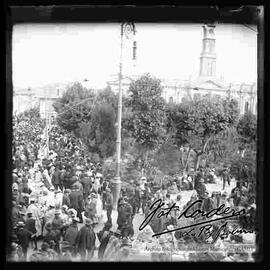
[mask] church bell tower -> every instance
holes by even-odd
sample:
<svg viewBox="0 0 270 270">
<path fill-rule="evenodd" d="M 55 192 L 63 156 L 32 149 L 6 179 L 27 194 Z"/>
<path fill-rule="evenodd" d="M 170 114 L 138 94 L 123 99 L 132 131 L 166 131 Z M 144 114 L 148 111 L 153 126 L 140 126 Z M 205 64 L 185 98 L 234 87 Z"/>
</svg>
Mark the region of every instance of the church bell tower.
<svg viewBox="0 0 270 270">
<path fill-rule="evenodd" d="M 216 63 L 215 42 L 215 32 L 214 34 L 215 25 L 211 24 L 209 24 L 203 26 L 203 34 L 202 51 L 200 57 L 200 76 L 203 77 L 212 78 L 216 76 Z"/>
</svg>

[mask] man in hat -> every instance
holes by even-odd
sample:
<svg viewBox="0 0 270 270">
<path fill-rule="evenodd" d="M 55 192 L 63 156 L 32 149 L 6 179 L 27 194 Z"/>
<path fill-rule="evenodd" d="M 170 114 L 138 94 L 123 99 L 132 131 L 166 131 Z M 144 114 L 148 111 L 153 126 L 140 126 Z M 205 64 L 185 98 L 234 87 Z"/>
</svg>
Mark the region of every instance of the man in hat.
<svg viewBox="0 0 270 270">
<path fill-rule="evenodd" d="M 61 211 L 60 209 L 56 209 L 55 212 L 55 216 L 53 220 L 52 221 L 52 230 L 54 230 L 57 234 L 59 241 L 62 233 L 63 227 L 63 221 L 61 217 Z"/>
<path fill-rule="evenodd" d="M 92 181 L 90 177 L 84 172 L 83 174 L 82 172 L 81 179 L 81 183 L 83 187 L 83 195 L 85 201 L 86 199 L 90 194 L 90 192 L 92 185 Z"/>
<path fill-rule="evenodd" d="M 202 198 L 203 200 L 201 208 L 203 210 L 201 211 L 208 212 L 215 208 L 215 200 L 211 197 L 210 197 L 208 192 L 207 191 L 203 194 Z"/>
<path fill-rule="evenodd" d="M 37 250 L 37 240 L 36 233 L 37 231 L 35 225 L 35 219 L 33 218 L 33 214 L 30 212 L 27 213 L 27 218 L 25 223 L 25 227 L 31 234 L 31 241 L 33 245 L 34 243 L 34 250 Z"/>
<path fill-rule="evenodd" d="M 82 260 L 91 260 L 94 254 L 95 244 L 96 236 L 93 228 L 91 224 L 91 220 L 88 218 L 86 218 L 85 221 L 85 225 L 79 230 L 76 242 L 76 246 L 78 251 L 80 255 Z"/>
<path fill-rule="evenodd" d="M 220 205 L 224 204 L 226 209 L 226 207 L 230 207 L 230 205 L 228 199 L 229 195 L 228 192 L 224 191 L 221 195 L 220 201 Z"/>
<path fill-rule="evenodd" d="M 62 205 L 66 205 L 69 209 L 70 205 L 70 200 L 69 196 L 71 192 L 71 190 L 69 189 L 65 189 L 64 192 L 62 199 Z"/>
<path fill-rule="evenodd" d="M 227 167 L 225 167 L 222 172 L 221 175 L 223 183 L 223 190 L 225 189 L 226 183 L 227 182 L 230 187 L 230 180 L 231 180 L 229 172 L 229 168 Z"/>
<path fill-rule="evenodd" d="M 15 201 L 17 202 L 15 203 L 19 203 L 20 198 L 20 194 L 18 190 L 18 184 L 16 183 L 15 182 L 12 186 L 12 200 Z"/>
<path fill-rule="evenodd" d="M 79 230 L 78 225 L 79 219 L 74 215 L 72 215 L 72 222 L 69 226 L 65 232 L 63 239 L 68 242 L 70 246 L 70 250 L 73 256 L 76 256 L 76 240 L 78 236 Z"/>
<path fill-rule="evenodd" d="M 113 197 L 111 191 L 111 189 L 107 187 L 106 190 L 105 208 L 105 209 L 107 212 L 107 222 L 111 224 L 112 224 L 112 216 L 111 218 L 113 207 Z"/>
<path fill-rule="evenodd" d="M 82 217 L 81 211 L 82 213 L 84 206 L 83 196 L 82 192 L 80 192 L 76 185 L 74 186 L 72 186 L 72 190 L 69 196 L 70 200 L 70 206 L 76 210 L 81 223 L 83 222 Z"/>
<path fill-rule="evenodd" d="M 233 202 L 235 206 L 238 206 L 241 200 L 241 184 L 242 183 L 238 182 L 236 183 L 236 187 L 232 189 L 230 197 L 233 198 Z"/>
<path fill-rule="evenodd" d="M 62 183 L 60 181 L 60 175 L 61 173 L 59 168 L 59 164 L 56 164 L 55 169 L 52 175 L 51 183 L 52 183 L 55 189 L 61 188 L 62 187 Z"/>
<path fill-rule="evenodd" d="M 49 244 L 52 240 L 56 243 L 58 243 L 59 239 L 58 241 L 58 236 L 56 231 L 54 230 L 52 230 L 52 225 L 51 223 L 47 223 L 45 226 L 46 231 L 47 229 L 47 233 L 44 237 L 43 241 Z"/>
<path fill-rule="evenodd" d="M 27 257 L 27 251 L 29 246 L 31 234 L 31 232 L 26 229 L 25 226 L 24 222 L 20 221 L 17 225 L 17 230 L 16 235 L 18 240 L 18 244 L 22 247 L 22 249 L 24 256 L 25 261 Z"/>
<path fill-rule="evenodd" d="M 102 181 L 101 189 L 102 201 L 104 209 L 105 209 L 106 193 L 107 195 L 106 189 L 109 188 L 109 183 L 105 178 L 103 182 Z"/>
<path fill-rule="evenodd" d="M 202 178 L 200 178 L 197 185 L 195 190 L 197 191 L 199 198 L 199 199 L 202 198 L 202 200 L 205 193 L 206 191 L 207 193 L 206 185 L 204 183 L 204 179 Z"/>
<path fill-rule="evenodd" d="M 133 235 L 134 231 L 132 222 L 133 212 L 132 206 L 128 203 L 128 198 L 126 197 L 124 197 L 118 208 L 118 220 L 117 218 L 118 229 L 121 230 L 122 233 L 130 235 Z"/>
</svg>

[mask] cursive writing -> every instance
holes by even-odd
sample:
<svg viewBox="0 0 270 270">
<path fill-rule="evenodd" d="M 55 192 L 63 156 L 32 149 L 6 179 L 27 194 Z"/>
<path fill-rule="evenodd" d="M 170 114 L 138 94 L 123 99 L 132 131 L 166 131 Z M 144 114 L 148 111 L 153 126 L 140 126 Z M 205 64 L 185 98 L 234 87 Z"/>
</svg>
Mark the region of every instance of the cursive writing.
<svg viewBox="0 0 270 270">
<path fill-rule="evenodd" d="M 175 229 L 157 233 L 153 235 L 153 237 L 172 232 L 202 225 L 238 216 L 245 215 L 247 210 L 243 209 L 238 211 L 229 207 L 227 207 L 223 204 L 216 208 L 210 210 L 210 211 L 206 212 L 200 209 L 203 201 L 201 199 L 193 202 L 178 216 L 178 220 L 182 217 L 195 219 L 193 218 L 204 217 L 204 221 L 193 224 L 187 226 L 181 227 Z M 145 218 L 139 228 L 139 230 L 143 230 L 151 221 L 155 217 L 160 218 L 165 216 L 167 218 L 173 209 L 178 211 L 179 209 L 174 202 L 170 207 L 164 208 L 165 204 L 160 198 L 151 204 L 150 209 L 149 207 L 150 212 Z M 222 216 L 217 218 L 213 219 L 212 216 Z M 194 206 L 198 207 L 194 210 Z"/>
</svg>

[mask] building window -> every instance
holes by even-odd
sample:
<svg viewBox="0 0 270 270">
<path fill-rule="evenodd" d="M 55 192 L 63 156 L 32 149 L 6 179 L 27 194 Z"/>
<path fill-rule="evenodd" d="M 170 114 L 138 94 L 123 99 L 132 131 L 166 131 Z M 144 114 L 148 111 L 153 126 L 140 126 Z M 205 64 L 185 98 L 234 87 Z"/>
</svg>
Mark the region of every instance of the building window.
<svg viewBox="0 0 270 270">
<path fill-rule="evenodd" d="M 173 103 L 173 98 L 172 95 L 169 99 L 169 103 Z"/>
</svg>

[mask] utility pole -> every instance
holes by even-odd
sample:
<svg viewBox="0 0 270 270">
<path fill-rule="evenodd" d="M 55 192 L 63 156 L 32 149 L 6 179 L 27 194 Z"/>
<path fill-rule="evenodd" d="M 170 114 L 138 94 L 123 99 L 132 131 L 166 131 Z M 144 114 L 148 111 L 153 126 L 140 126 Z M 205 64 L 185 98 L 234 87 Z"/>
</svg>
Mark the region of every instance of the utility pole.
<svg viewBox="0 0 270 270">
<path fill-rule="evenodd" d="M 122 89 L 123 69 L 123 65 L 122 61 L 123 55 L 123 38 L 124 34 L 125 34 L 127 38 L 132 31 L 134 35 L 135 33 L 135 25 L 132 23 L 123 23 L 125 22 L 121 23 L 121 36 L 120 53 L 119 74 L 119 82 L 118 103 L 117 125 L 117 130 L 116 151 L 116 175 L 112 182 L 113 186 L 113 208 L 116 209 L 117 207 L 118 200 L 120 195 L 121 185 L 121 131 L 122 109 Z"/>
</svg>

